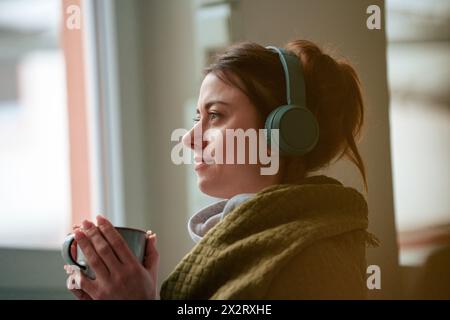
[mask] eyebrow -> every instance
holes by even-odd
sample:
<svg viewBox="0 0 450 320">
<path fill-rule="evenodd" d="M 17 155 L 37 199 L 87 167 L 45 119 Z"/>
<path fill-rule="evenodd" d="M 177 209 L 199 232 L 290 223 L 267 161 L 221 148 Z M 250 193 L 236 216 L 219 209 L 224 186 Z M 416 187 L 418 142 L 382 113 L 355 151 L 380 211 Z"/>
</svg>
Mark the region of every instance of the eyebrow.
<svg viewBox="0 0 450 320">
<path fill-rule="evenodd" d="M 216 104 L 220 104 L 228 106 L 230 105 L 230 103 L 218 100 L 214 100 L 207 102 L 204 106 L 207 112 L 211 107 L 212 106 Z M 197 107 L 196 112 L 197 113 L 199 113 L 199 109 Z"/>
</svg>

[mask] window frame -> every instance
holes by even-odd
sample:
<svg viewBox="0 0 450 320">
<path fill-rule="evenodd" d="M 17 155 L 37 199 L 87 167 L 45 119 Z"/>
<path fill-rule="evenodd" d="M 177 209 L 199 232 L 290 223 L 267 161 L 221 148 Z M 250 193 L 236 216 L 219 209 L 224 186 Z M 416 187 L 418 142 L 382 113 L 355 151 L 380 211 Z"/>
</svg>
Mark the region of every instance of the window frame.
<svg viewBox="0 0 450 320">
<path fill-rule="evenodd" d="M 72 4 L 79 4 L 82 9 L 82 19 L 84 67 L 85 95 L 87 142 L 84 152 L 89 166 L 89 179 L 84 179 L 90 194 L 88 205 L 76 212 L 72 212 L 73 223 L 98 213 L 104 214 L 116 225 L 137 226 L 144 229 L 148 226 L 147 179 L 147 149 L 145 145 L 145 109 L 142 86 L 144 82 L 144 75 L 140 72 L 142 60 L 139 42 L 139 25 L 138 21 L 141 2 L 136 0 L 128 1 L 90 0 L 62 0 L 63 10 Z M 66 275 L 63 269 L 63 261 L 59 250 L 0 248 L 0 299 L 69 299 L 74 297 L 65 288 Z"/>
</svg>

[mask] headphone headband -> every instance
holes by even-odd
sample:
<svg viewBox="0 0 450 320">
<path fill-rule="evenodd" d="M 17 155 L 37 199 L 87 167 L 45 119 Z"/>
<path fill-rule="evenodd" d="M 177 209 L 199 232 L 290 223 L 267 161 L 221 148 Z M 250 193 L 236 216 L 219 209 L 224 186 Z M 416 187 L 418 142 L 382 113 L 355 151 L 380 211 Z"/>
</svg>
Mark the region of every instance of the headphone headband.
<svg viewBox="0 0 450 320">
<path fill-rule="evenodd" d="M 267 46 L 266 48 L 278 53 L 284 72 L 285 76 L 286 90 L 286 97 L 288 105 L 297 105 L 302 107 L 306 107 L 305 95 L 305 83 L 303 75 L 303 69 L 298 57 L 295 55 L 286 51 L 285 49 L 272 46 Z M 299 72 L 295 72 L 296 69 Z"/>
</svg>

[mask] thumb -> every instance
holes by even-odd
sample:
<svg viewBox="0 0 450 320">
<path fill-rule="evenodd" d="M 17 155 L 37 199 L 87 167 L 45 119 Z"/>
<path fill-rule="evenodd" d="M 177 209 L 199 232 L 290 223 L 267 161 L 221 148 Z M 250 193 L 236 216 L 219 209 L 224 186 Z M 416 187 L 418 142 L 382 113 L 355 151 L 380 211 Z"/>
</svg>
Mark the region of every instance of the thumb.
<svg viewBox="0 0 450 320">
<path fill-rule="evenodd" d="M 156 234 L 149 231 L 147 234 L 147 241 L 145 253 L 144 258 L 144 268 L 150 271 L 156 271 L 159 261 L 159 254 L 156 248 Z"/>
</svg>

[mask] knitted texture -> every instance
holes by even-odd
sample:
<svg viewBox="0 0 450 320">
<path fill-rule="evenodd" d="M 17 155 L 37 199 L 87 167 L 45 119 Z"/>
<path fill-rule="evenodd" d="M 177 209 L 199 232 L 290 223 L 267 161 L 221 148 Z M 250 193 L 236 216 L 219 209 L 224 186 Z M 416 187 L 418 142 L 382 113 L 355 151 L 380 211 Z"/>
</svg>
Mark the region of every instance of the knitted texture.
<svg viewBox="0 0 450 320">
<path fill-rule="evenodd" d="M 273 185 L 259 192 L 256 196 L 237 207 L 219 223 L 209 230 L 200 242 L 187 254 L 163 283 L 160 294 L 161 299 L 260 299 L 266 296 L 280 271 L 294 258 L 302 254 L 303 250 L 318 242 L 351 232 L 365 232 L 368 225 L 366 201 L 360 193 L 353 188 L 345 187 L 337 180 L 324 176 L 315 176 L 304 179 L 300 184 L 289 184 Z M 302 273 L 302 265 L 297 272 Z M 367 240 L 373 239 L 367 234 Z"/>
</svg>

